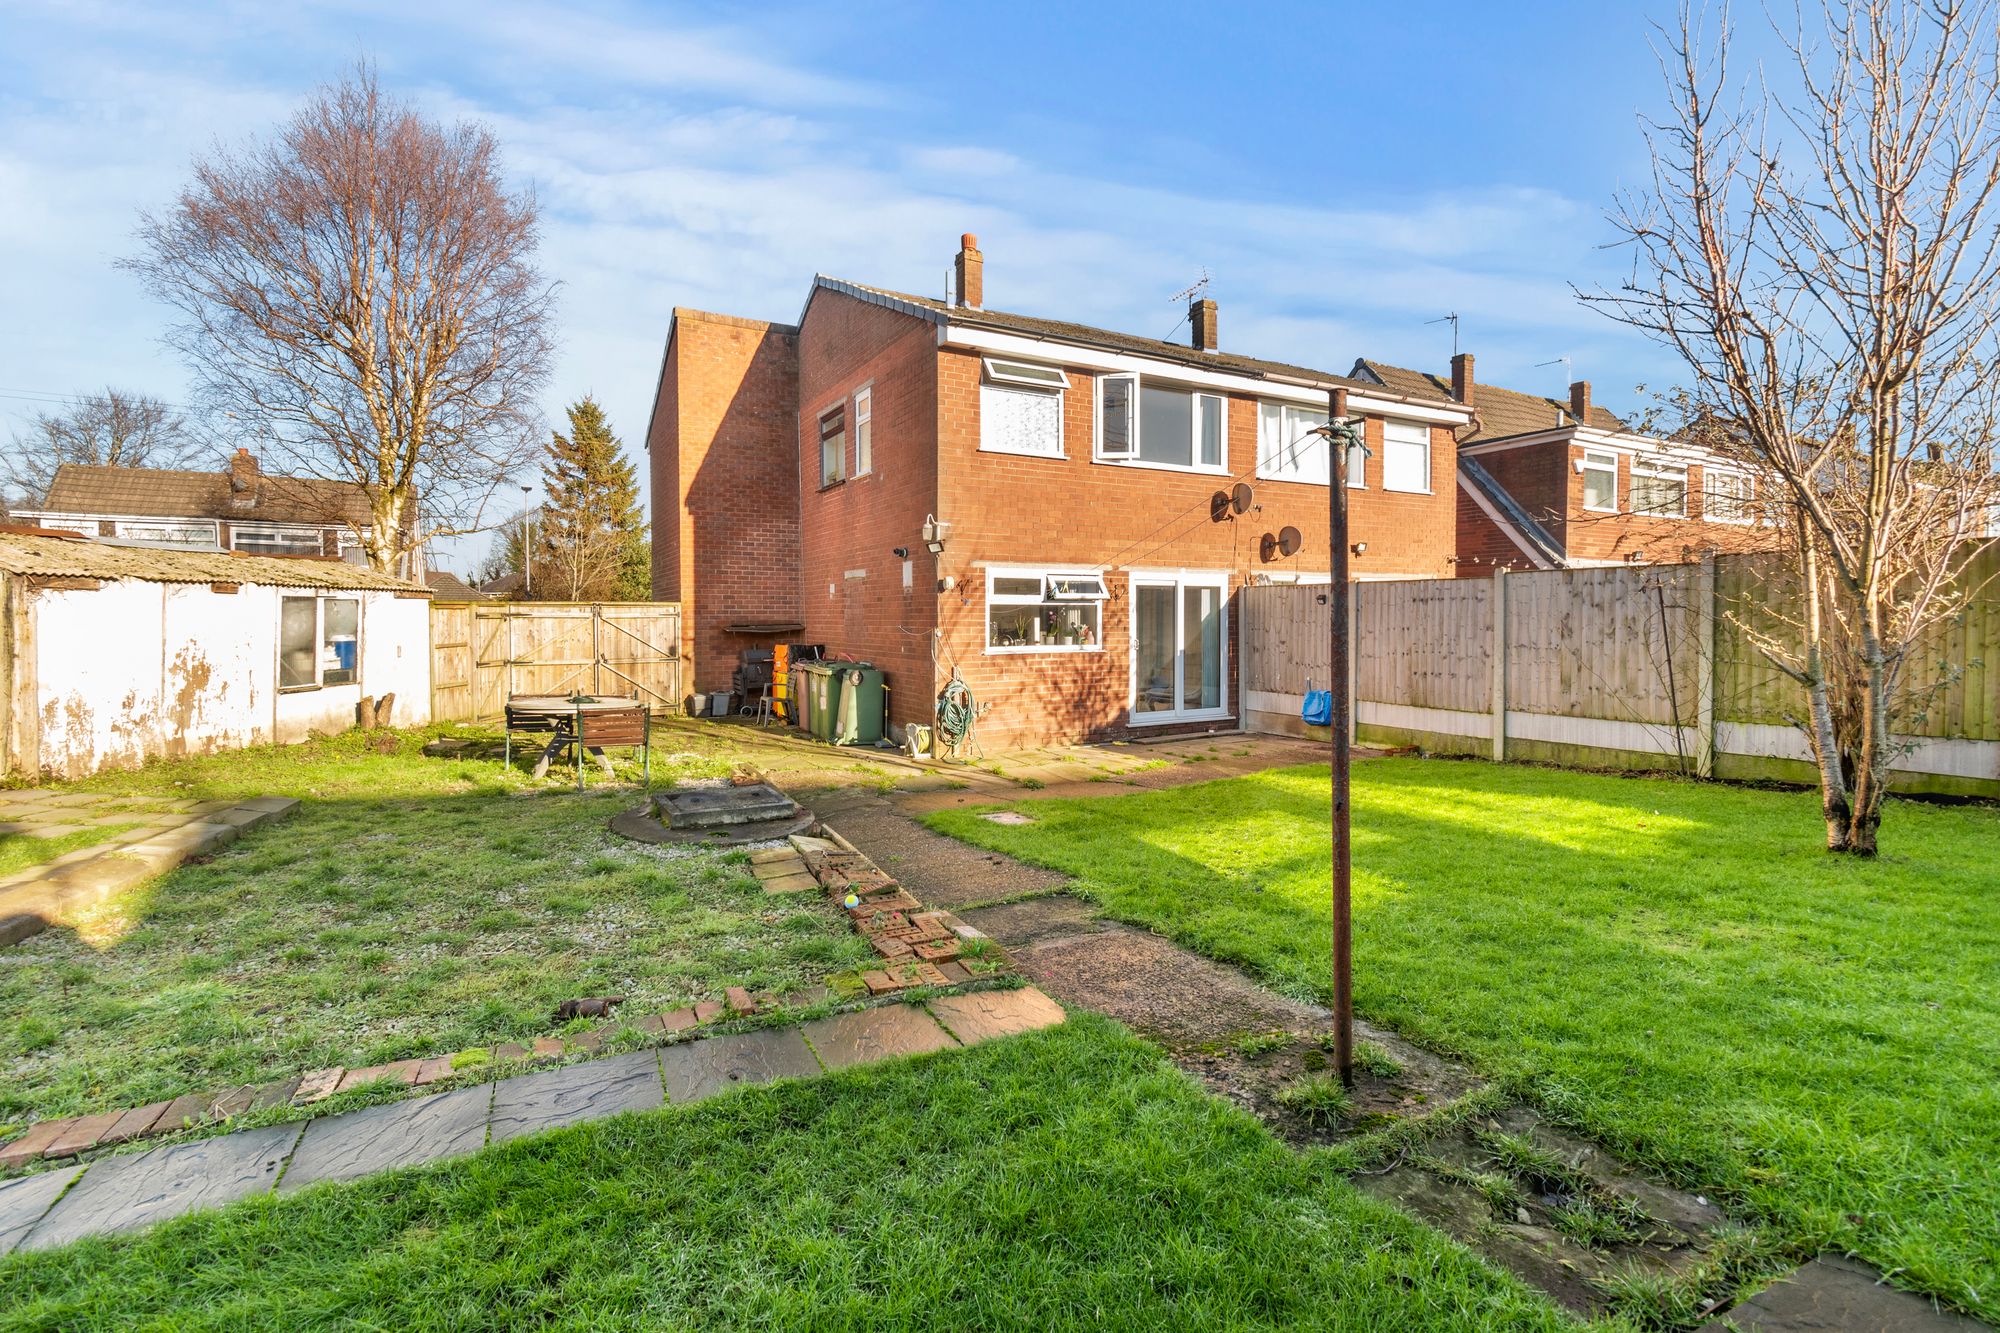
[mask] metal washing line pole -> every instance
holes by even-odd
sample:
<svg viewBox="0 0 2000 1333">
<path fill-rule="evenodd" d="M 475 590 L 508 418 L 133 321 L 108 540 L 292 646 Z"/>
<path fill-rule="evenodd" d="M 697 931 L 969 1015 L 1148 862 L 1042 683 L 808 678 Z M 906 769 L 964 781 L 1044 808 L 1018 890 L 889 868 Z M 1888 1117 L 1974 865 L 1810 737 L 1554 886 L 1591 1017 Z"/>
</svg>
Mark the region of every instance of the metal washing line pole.
<svg viewBox="0 0 2000 1333">
<path fill-rule="evenodd" d="M 1353 1085 L 1350 762 L 1351 692 L 1349 613 L 1350 604 L 1347 470 L 1353 428 L 1348 425 L 1348 393 L 1343 387 L 1329 390 L 1329 515 L 1331 558 L 1329 589 L 1331 702 L 1330 729 L 1331 802 L 1330 807 L 1334 1058 L 1343 1085 Z"/>
</svg>

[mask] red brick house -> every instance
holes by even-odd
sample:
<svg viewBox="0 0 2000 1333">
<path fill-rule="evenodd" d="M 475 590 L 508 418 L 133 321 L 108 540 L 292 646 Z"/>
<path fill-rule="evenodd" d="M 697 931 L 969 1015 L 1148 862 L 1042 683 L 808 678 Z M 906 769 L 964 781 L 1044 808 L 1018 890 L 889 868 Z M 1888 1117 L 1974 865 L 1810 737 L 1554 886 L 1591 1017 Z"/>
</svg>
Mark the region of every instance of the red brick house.
<svg viewBox="0 0 2000 1333">
<path fill-rule="evenodd" d="M 1476 382 L 1472 354 L 1454 356 L 1450 379 L 1360 359 L 1351 376 L 1416 398 L 1464 405 L 1474 412 L 1474 426 L 1461 434 L 1458 452 L 1456 573 L 1462 577 L 1487 577 L 1497 568 L 1520 570 L 1645 563 L 1679 563 L 1716 553 L 1773 546 L 1776 531 L 1762 520 L 1758 478 L 1744 466 L 1696 446 L 1635 432 L 1619 417 L 1592 401 L 1589 382 L 1572 383 L 1568 402 Z"/>
<path fill-rule="evenodd" d="M 956 669 L 984 707 L 978 734 L 989 747 L 1235 725 L 1240 704 L 1235 674 L 1235 593 L 1252 580 L 1324 579 L 1330 566 L 1326 443 L 1311 430 L 1325 421 L 1329 389 L 1345 387 L 1368 440 L 1349 492 L 1357 577 L 1448 576 L 1456 546 L 1455 435 L 1472 413 L 1449 399 L 1219 350 L 1214 302 L 1191 305 L 1188 342 L 1170 342 L 987 308 L 981 254 L 968 235 L 956 260 L 956 297 L 943 301 L 817 276 L 795 326 L 676 309 L 647 436 L 654 498 L 654 596 L 681 602 L 692 689 L 726 689 L 739 651 L 780 641 L 817 642 L 888 671 L 893 725 L 930 721 L 938 692 Z M 1248 486 L 1243 512 L 1215 499 Z M 1299 537 L 1290 555 L 1279 540 L 1289 528 Z"/>
</svg>

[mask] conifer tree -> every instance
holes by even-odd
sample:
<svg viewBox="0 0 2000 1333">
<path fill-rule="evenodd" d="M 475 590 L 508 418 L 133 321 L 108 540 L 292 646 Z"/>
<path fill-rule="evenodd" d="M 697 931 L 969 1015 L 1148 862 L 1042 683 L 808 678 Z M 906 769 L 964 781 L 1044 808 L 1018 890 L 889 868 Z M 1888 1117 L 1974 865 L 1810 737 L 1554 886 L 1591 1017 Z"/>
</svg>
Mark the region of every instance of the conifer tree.
<svg viewBox="0 0 2000 1333">
<path fill-rule="evenodd" d="M 637 477 L 600 405 L 588 395 L 567 409 L 569 433 L 552 432 L 543 465 L 544 500 L 536 533 L 535 590 L 539 598 L 570 601 L 639 600 L 650 594 L 650 576 L 646 529 L 640 509 Z"/>
</svg>

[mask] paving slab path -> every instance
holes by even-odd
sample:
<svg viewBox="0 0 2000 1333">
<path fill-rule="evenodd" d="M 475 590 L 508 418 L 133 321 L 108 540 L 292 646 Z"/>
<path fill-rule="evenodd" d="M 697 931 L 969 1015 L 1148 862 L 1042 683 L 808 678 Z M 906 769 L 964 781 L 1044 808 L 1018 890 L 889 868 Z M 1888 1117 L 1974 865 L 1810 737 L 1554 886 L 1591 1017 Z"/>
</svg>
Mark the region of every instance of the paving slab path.
<svg viewBox="0 0 2000 1333">
<path fill-rule="evenodd" d="M 47 1249 L 92 1235 L 132 1230 L 187 1213 L 270 1192 L 289 1193 L 320 1182 L 353 1180 L 379 1171 L 447 1160 L 541 1132 L 622 1113 L 692 1103 L 744 1086 L 823 1073 L 899 1056 L 954 1050 L 1059 1024 L 1062 1008 L 1031 987 L 938 997 L 924 1006 L 896 1002 L 785 1028 L 767 1028 L 707 1037 L 516 1076 L 304 1122 L 291 1122 L 162 1146 L 140 1154 L 114 1155 L 0 1183 L 0 1252 Z"/>
</svg>

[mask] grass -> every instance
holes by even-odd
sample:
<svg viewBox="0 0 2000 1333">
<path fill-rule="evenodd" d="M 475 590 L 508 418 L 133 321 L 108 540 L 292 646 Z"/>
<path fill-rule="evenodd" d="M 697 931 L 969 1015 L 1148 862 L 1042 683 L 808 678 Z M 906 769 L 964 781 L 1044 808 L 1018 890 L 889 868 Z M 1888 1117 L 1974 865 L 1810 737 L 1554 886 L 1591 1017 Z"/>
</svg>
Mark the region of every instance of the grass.
<svg viewBox="0 0 2000 1333">
<path fill-rule="evenodd" d="M 2000 1096 L 1993 1073 L 2000 1058 L 2000 813 L 1989 808 L 1894 805 L 1875 862 L 1825 856 L 1813 795 L 1461 762 L 1399 758 L 1355 767 L 1355 992 L 1358 1010 L 1444 1052 L 1461 1055 L 1630 1160 L 1714 1197 L 1797 1253 L 1850 1249 L 1918 1289 L 1990 1319 L 2000 1310 Z M 1326 769 L 1308 767 L 1112 800 L 1035 802 L 1033 825 L 997 825 L 961 810 L 929 818 L 943 832 L 1066 872 L 1111 913 L 1253 970 L 1288 992 L 1328 999 Z"/>
<path fill-rule="evenodd" d="M 1280 1090 L 1276 1097 L 1280 1105 L 1310 1123 L 1318 1125 L 1334 1125 L 1350 1116 L 1355 1108 L 1353 1098 L 1336 1074 L 1315 1073 L 1303 1076 Z"/>
<path fill-rule="evenodd" d="M 22 834 L 0 835 L 0 878 L 52 861 L 68 853 L 96 846 L 135 826 L 135 824 L 114 824 L 84 828 L 54 837 L 38 837 Z"/>
<path fill-rule="evenodd" d="M 1246 1114 L 1204 1094 L 1152 1049 L 1105 1020 L 1079 1014 L 1062 1028 L 959 1052 L 743 1091 L 707 1104 L 628 1116 L 549 1134 L 453 1163 L 196 1214 L 139 1235 L 0 1260 L 0 1330 L 165 1327 L 195 1331 L 351 1327 L 439 1330 L 667 1328 L 806 1330 L 1051 1329 L 1556 1330 L 1572 1326 L 1541 1298 L 1421 1225 L 1353 1189 L 1327 1154 L 1289 1152 Z"/>
<path fill-rule="evenodd" d="M 610 835 L 604 821 L 633 802 L 630 790 L 577 795 L 558 784 L 535 787 L 491 761 L 423 758 L 420 737 L 348 735 L 295 747 L 168 764 L 79 784 L 86 788 L 213 797 L 283 793 L 306 798 L 292 818 L 252 833 L 219 855 L 133 889 L 15 948 L 0 973 L 0 1124 L 120 1107 L 343 1065 L 354 1067 L 551 1033 L 554 1004 L 572 995 L 625 994 L 627 1018 L 718 994 L 726 984 L 783 993 L 868 958 L 866 946 L 818 895 L 766 896 L 739 852 L 643 846 Z"/>
</svg>

